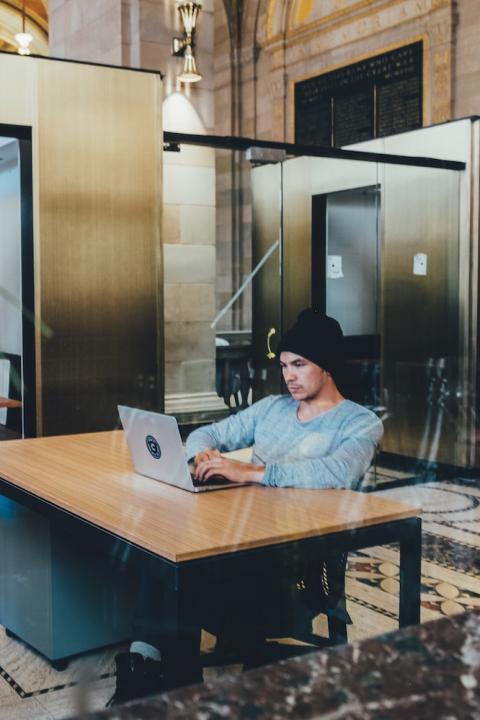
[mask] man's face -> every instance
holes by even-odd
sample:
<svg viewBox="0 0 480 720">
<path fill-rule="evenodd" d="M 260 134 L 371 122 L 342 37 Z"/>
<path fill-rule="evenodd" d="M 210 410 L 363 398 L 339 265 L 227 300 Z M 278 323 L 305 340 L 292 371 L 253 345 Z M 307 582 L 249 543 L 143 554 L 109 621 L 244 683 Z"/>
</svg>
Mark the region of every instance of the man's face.
<svg viewBox="0 0 480 720">
<path fill-rule="evenodd" d="M 324 370 L 314 363 L 303 357 L 294 353 L 285 351 L 280 354 L 280 364 L 285 382 L 290 393 L 295 400 L 308 400 L 317 397 L 323 389 L 328 378 L 328 374 Z"/>
</svg>

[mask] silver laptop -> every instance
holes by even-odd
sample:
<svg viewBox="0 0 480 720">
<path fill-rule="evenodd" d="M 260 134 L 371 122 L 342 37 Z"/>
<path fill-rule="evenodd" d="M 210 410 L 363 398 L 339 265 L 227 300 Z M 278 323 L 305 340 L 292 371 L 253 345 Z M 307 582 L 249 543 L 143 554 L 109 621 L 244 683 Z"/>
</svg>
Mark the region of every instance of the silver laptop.
<svg viewBox="0 0 480 720">
<path fill-rule="evenodd" d="M 215 476 L 204 483 L 196 480 L 193 475 L 193 465 L 189 465 L 181 439 L 176 418 L 158 413 L 119 405 L 118 410 L 121 422 L 123 426 L 135 471 L 150 478 L 166 483 L 191 492 L 200 492 L 238 487 L 249 484 L 233 482 L 221 476 Z"/>
</svg>

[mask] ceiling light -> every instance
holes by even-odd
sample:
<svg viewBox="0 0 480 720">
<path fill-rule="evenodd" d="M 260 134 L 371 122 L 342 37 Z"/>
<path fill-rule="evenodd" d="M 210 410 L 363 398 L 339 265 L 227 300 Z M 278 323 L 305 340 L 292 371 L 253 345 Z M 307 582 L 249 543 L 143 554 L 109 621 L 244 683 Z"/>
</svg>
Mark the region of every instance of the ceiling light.
<svg viewBox="0 0 480 720">
<path fill-rule="evenodd" d="M 26 17 L 25 12 L 25 0 L 23 0 L 22 7 L 22 32 L 16 34 L 15 39 L 18 45 L 18 54 L 26 56 L 31 54 L 29 46 L 33 40 L 33 36 L 29 33 L 25 31 L 25 21 Z"/>
</svg>

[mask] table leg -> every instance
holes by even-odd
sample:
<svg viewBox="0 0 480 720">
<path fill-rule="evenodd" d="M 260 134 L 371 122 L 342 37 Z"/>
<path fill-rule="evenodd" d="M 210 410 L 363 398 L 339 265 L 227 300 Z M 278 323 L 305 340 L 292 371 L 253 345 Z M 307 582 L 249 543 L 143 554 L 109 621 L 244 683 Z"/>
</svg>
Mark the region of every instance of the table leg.
<svg viewBox="0 0 480 720">
<path fill-rule="evenodd" d="M 421 562 L 421 518 L 413 518 L 408 523 L 408 531 L 400 541 L 400 594 L 399 623 L 401 627 L 420 623 Z"/>
<path fill-rule="evenodd" d="M 164 598 L 164 628 L 160 645 L 162 658 L 163 680 L 163 689 L 167 690 L 203 681 L 202 670 L 200 660 L 200 651 L 201 629 L 192 611 L 192 603 L 194 596 L 190 593 L 177 587 L 166 591 Z"/>
</svg>

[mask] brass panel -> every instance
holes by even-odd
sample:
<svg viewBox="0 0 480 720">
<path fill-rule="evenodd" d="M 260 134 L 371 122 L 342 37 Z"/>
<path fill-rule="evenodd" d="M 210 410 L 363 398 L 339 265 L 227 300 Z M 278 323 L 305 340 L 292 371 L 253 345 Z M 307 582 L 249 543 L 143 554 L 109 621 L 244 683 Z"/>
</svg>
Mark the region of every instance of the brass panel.
<svg viewBox="0 0 480 720">
<path fill-rule="evenodd" d="M 275 350 L 282 327 L 281 308 L 281 248 L 277 247 L 253 279 L 252 288 L 253 312 L 252 316 L 253 356 L 255 370 L 254 383 L 254 400 L 280 392 L 281 385 L 278 358 L 267 358 L 267 337 L 273 327 L 276 333 L 271 336 L 271 349 Z M 253 207 L 252 256 L 253 268 L 257 265 L 276 242 L 281 239 L 281 163 L 271 165 L 266 165 L 253 169 L 251 174 Z"/>
<path fill-rule="evenodd" d="M 459 173 L 423 168 L 385 166 L 382 192 L 384 196 L 383 309 L 383 384 L 390 417 L 386 423 L 381 449 L 403 455 L 454 464 L 457 436 L 457 406 L 456 393 L 460 384 L 459 367 L 458 233 L 459 187 Z M 427 254 L 427 275 L 413 274 L 413 257 L 418 252 Z"/>
<path fill-rule="evenodd" d="M 286 270 L 283 279 L 283 302 L 284 312 L 283 319 L 285 329 L 291 325 L 300 311 L 311 304 L 311 227 L 312 205 L 312 162 L 310 158 L 303 157 L 284 162 L 283 177 L 283 190 L 284 252 L 283 265 Z"/>
<path fill-rule="evenodd" d="M 43 434 L 109 429 L 117 423 L 116 403 L 161 407 L 163 374 L 160 331 L 161 303 L 161 256 L 160 233 L 161 189 L 161 84 L 159 75 L 79 64 L 38 60 L 38 125 L 36 135 L 38 146 L 38 224 L 36 242 L 37 311 L 52 332 L 52 337 L 41 336 L 37 349 L 41 382 L 37 383 L 43 407 Z"/>
</svg>

